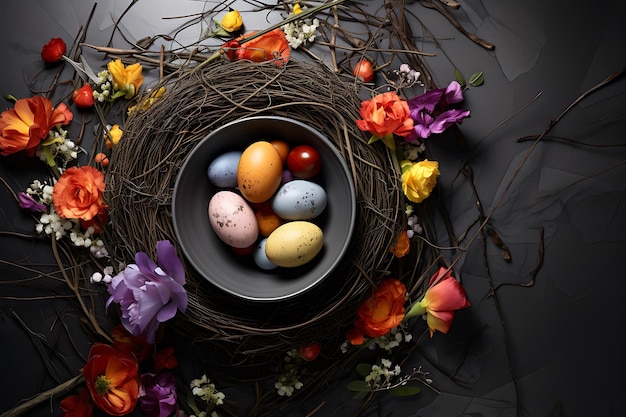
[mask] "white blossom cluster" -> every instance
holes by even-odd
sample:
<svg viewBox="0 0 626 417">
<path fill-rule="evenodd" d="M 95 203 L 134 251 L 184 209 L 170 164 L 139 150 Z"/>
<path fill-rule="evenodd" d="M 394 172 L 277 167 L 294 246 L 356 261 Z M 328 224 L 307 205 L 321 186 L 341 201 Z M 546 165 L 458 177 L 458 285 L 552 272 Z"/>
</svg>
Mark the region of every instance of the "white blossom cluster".
<svg viewBox="0 0 626 417">
<path fill-rule="evenodd" d="M 202 375 L 202 377 L 198 379 L 193 379 L 190 384 L 190 387 L 192 391 L 192 394 L 199 397 L 206 402 L 210 404 L 219 405 L 223 404 L 223 401 L 225 397 L 225 394 L 217 390 L 215 384 L 211 383 L 206 375 Z"/>
<path fill-rule="evenodd" d="M 303 360 L 296 349 L 293 349 L 288 351 L 283 360 L 286 364 L 285 368 L 274 384 L 278 394 L 281 396 L 291 396 L 295 390 L 303 387 L 303 383 L 298 380 L 298 366 Z"/>
<path fill-rule="evenodd" d="M 389 359 L 382 358 L 379 365 L 372 365 L 370 374 L 365 377 L 365 382 L 373 389 L 383 389 L 387 386 L 391 385 L 392 379 L 400 374 L 401 370 L 400 366 L 396 365 L 392 368 L 392 363 Z"/>
<path fill-rule="evenodd" d="M 394 348 L 399 346 L 402 342 L 407 343 L 412 340 L 413 335 L 405 330 L 402 324 L 392 329 L 387 335 L 378 337 L 374 341 L 377 346 L 389 352 Z"/>
<path fill-rule="evenodd" d="M 296 49 L 300 46 L 305 44 L 308 42 L 314 42 L 319 24 L 319 19 L 316 18 L 312 19 L 303 18 L 286 24 L 281 27 L 291 48 Z M 293 8 L 292 15 L 296 15 L 307 10 L 306 6 L 301 8 L 297 3 Z"/>
<path fill-rule="evenodd" d="M 97 74 L 97 80 L 95 83 L 95 87 L 93 90 L 93 94 L 94 100 L 101 103 L 107 100 L 111 97 L 113 88 L 112 83 L 113 79 L 111 74 L 106 68 Z"/>
<path fill-rule="evenodd" d="M 48 136 L 43 142 L 45 145 L 38 148 L 35 154 L 44 162 L 48 162 L 48 158 L 60 159 L 64 167 L 69 162 L 78 158 L 78 153 L 83 150 L 73 142 L 67 138 L 68 131 L 59 127 L 55 127 L 49 131 Z"/>
<path fill-rule="evenodd" d="M 114 272 L 114 271 L 112 266 L 106 266 L 102 272 L 96 272 L 90 277 L 90 281 L 93 283 L 100 283 L 111 284 Z"/>
</svg>

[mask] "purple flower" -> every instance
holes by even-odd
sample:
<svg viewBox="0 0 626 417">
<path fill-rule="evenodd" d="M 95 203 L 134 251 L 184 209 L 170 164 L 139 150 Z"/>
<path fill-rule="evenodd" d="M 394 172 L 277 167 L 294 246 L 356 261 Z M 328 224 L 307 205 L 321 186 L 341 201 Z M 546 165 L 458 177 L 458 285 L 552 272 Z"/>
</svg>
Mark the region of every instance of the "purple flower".
<svg viewBox="0 0 626 417">
<path fill-rule="evenodd" d="M 470 112 L 466 110 L 448 109 L 449 105 L 458 103 L 463 100 L 462 88 L 457 81 L 452 81 L 447 88 L 442 88 L 431 90 L 408 101 L 411 117 L 414 121 L 414 129 L 411 135 L 406 137 L 406 141 L 412 141 L 429 137 L 433 133 L 441 133 L 454 123 L 459 123 L 465 118 L 469 116 Z"/>
<path fill-rule="evenodd" d="M 27 209 L 34 212 L 46 212 L 47 208 L 44 204 L 37 202 L 32 196 L 28 194 L 23 192 L 18 192 L 18 203 L 21 208 Z"/>
<path fill-rule="evenodd" d="M 172 372 L 166 371 L 157 375 L 149 373 L 141 374 L 142 384 L 140 390 L 140 396 L 139 400 L 141 409 L 149 417 L 167 417 L 174 412 L 178 413 L 177 396 L 175 382 L 175 377 Z"/>
<path fill-rule="evenodd" d="M 173 318 L 178 310 L 184 313 L 188 302 L 187 294 L 184 288 L 185 280 L 184 266 L 179 258 L 173 245 L 167 240 L 157 242 L 156 247 L 158 265 L 153 262 L 144 251 L 135 254 L 135 264 L 129 264 L 126 268 L 113 278 L 108 290 L 110 296 L 107 302 L 107 308 L 113 302 L 119 303 L 121 310 L 121 321 L 125 328 L 132 334 L 137 336 L 145 333 L 148 343 L 154 343 L 155 335 L 159 324 Z"/>
</svg>

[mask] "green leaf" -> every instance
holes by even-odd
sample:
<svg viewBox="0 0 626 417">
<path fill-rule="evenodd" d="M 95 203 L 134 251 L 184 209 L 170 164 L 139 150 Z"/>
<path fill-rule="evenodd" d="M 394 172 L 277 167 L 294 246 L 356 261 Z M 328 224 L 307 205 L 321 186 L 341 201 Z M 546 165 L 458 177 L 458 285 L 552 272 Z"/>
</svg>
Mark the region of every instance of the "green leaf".
<svg viewBox="0 0 626 417">
<path fill-rule="evenodd" d="M 365 377 L 369 375 L 371 373 L 372 369 L 372 365 L 370 364 L 365 363 L 361 363 L 356 366 L 356 371 L 360 376 Z"/>
<path fill-rule="evenodd" d="M 371 391 L 371 389 L 369 385 L 363 380 L 353 380 L 355 381 L 351 381 L 347 384 L 347 388 L 352 391 L 359 392 L 367 392 Z"/>
<path fill-rule="evenodd" d="M 466 86 L 466 81 L 461 71 L 457 68 L 455 68 L 454 71 L 454 76 L 456 81 L 460 84 L 461 88 L 465 88 Z"/>
<path fill-rule="evenodd" d="M 421 392 L 421 388 L 416 386 L 402 385 L 393 388 L 389 390 L 391 395 L 397 397 L 410 396 L 415 395 Z"/>
<path fill-rule="evenodd" d="M 482 85 L 484 82 L 484 73 L 482 72 L 477 72 L 471 76 L 469 80 L 469 84 L 475 87 Z"/>
<path fill-rule="evenodd" d="M 364 399 L 367 395 L 368 393 L 365 391 L 358 391 L 360 392 L 356 392 L 352 395 L 352 399 L 356 400 L 360 400 Z"/>
</svg>

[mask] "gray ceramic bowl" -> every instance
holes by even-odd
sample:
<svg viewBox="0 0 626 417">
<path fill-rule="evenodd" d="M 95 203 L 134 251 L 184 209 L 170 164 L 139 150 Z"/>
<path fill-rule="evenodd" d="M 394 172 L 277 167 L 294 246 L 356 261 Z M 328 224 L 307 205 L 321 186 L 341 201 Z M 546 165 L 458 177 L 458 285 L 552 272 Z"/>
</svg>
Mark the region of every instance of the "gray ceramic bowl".
<svg viewBox="0 0 626 417">
<path fill-rule="evenodd" d="M 173 224 L 178 242 L 188 262 L 210 283 L 230 294 L 250 301 L 279 301 L 297 296 L 312 288 L 331 275 L 346 253 L 355 225 L 356 202 L 354 185 L 347 165 L 332 143 L 320 133 L 299 121 L 277 116 L 259 116 L 236 120 L 215 130 L 197 144 L 181 167 L 176 180 L 172 200 Z M 255 140 L 286 140 L 290 145 L 307 144 L 317 149 L 322 159 L 322 171 L 313 179 L 325 189 L 328 199 L 328 204 L 323 214 L 314 221 L 324 231 L 324 248 L 313 260 L 302 266 L 294 268 L 278 268 L 268 271 L 260 269 L 250 257 L 238 255 L 218 238 L 211 228 L 207 212 L 209 200 L 218 189 L 209 182 L 207 175 L 208 164 L 216 157 L 225 152 L 235 150 L 242 151 Z"/>
</svg>

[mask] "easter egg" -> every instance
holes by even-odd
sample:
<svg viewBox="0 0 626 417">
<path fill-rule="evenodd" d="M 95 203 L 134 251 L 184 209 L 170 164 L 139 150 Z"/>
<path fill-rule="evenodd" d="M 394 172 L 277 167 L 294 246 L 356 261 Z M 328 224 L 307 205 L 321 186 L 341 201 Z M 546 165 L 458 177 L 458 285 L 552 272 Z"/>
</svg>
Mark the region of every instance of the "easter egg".
<svg viewBox="0 0 626 417">
<path fill-rule="evenodd" d="M 218 192 L 211 197 L 208 208 L 208 214 L 211 226 L 216 235 L 224 242 L 234 248 L 246 248 L 254 244 L 258 236 L 258 226 L 254 212 L 245 200 L 235 192 L 225 190 Z"/>
<path fill-rule="evenodd" d="M 271 270 L 277 268 L 277 265 L 270 261 L 267 256 L 265 251 L 267 239 L 263 239 L 257 244 L 253 254 L 253 259 L 256 265 L 260 268 L 264 270 Z"/>
<path fill-rule="evenodd" d="M 237 172 L 237 181 L 240 192 L 245 199 L 253 203 L 259 203 L 269 200 L 273 195 L 281 184 L 283 169 L 283 164 L 280 155 L 274 146 L 270 142 L 264 141 L 258 141 L 251 144 L 243 151 L 239 161 Z"/>
<path fill-rule="evenodd" d="M 311 222 L 305 221 L 291 221 L 280 226 L 269 235 L 266 242 L 265 251 L 268 259 L 273 263 L 281 267 L 297 267 L 305 264 L 313 259 L 321 250 L 323 246 L 323 232 L 318 226 Z"/>
<path fill-rule="evenodd" d="M 327 205 L 327 195 L 324 189 L 316 183 L 306 180 L 300 180 L 296 179 L 281 186 L 272 200 L 272 208 L 275 213 L 282 218 L 288 220 L 310 220 L 320 215 L 325 209 Z"/>
<path fill-rule="evenodd" d="M 207 172 L 208 177 L 212 184 L 221 188 L 233 188 L 237 186 L 237 171 L 239 162 L 242 152 L 238 151 L 233 151 L 229 152 L 225 152 L 214 159 L 209 165 Z"/>
<path fill-rule="evenodd" d="M 270 202 L 266 202 L 257 209 L 256 208 L 255 215 L 256 217 L 260 235 L 264 237 L 268 236 L 279 226 L 284 223 L 284 219 L 278 216 L 273 210 Z"/>
</svg>

